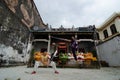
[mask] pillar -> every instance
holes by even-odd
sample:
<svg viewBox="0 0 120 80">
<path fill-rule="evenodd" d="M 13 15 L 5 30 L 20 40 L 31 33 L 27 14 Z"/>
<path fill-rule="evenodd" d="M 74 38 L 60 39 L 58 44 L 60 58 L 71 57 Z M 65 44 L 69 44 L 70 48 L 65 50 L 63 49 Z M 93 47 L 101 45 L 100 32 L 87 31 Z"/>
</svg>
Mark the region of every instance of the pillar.
<svg viewBox="0 0 120 80">
<path fill-rule="evenodd" d="M 48 47 L 47 51 L 50 52 L 50 49 L 51 37 L 49 33 L 48 38 L 49 38 L 48 43 Z"/>
</svg>

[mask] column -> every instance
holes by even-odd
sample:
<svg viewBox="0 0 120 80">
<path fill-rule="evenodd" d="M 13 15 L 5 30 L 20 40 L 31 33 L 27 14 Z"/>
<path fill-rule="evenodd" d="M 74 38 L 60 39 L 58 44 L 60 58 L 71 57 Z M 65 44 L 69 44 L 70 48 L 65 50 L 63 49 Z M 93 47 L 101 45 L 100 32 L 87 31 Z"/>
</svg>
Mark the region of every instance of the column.
<svg viewBox="0 0 120 80">
<path fill-rule="evenodd" d="M 50 52 L 50 49 L 51 37 L 49 33 L 48 38 L 49 38 L 48 43 L 48 47 L 47 51 Z"/>
</svg>

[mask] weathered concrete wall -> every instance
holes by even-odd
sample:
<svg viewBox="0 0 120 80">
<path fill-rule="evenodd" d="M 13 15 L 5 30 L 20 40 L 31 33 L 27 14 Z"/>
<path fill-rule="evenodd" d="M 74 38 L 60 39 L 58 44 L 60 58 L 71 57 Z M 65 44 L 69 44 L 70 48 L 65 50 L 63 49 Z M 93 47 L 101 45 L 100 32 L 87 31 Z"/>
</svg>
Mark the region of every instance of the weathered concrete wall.
<svg viewBox="0 0 120 80">
<path fill-rule="evenodd" d="M 39 14 L 35 5 L 33 1 L 34 0 L 1 0 L 2 4 L 5 4 L 6 8 L 7 6 L 8 8 L 12 13 L 13 11 L 13 14 L 19 18 L 22 22 L 24 24 L 29 28 L 33 28 L 35 26 L 41 27 L 45 27 L 46 26 L 43 22 L 40 15 Z"/>
<path fill-rule="evenodd" d="M 118 36 L 114 38 L 101 44 L 97 46 L 99 54 L 99 56 L 100 60 L 105 61 L 110 65 L 108 66 L 120 66 L 120 36 Z"/>
<path fill-rule="evenodd" d="M 27 54 L 28 48 L 31 48 L 31 44 L 27 41 L 29 41 L 30 32 L 30 28 L 31 29 L 35 26 L 41 27 L 45 27 L 45 25 L 44 25 L 40 16 L 37 10 L 33 1 L 34 0 L 0 0 L 0 54 L 4 55 L 3 57 L 4 59 L 8 58 L 9 59 L 13 59 L 17 61 L 17 60 L 19 61 L 23 61 L 25 59 L 27 60 L 29 58 L 29 54 Z"/>
<path fill-rule="evenodd" d="M 29 35 L 29 31 L 27 27 L 22 23 L 18 17 L 11 12 L 3 2 L 0 2 L 0 54 L 1 54 L 5 55 L 3 57 L 3 59 L 12 59 L 21 61 L 22 56 L 24 56 L 25 52 L 26 54 L 27 43 Z M 21 56 L 19 56 L 20 54 Z"/>
</svg>

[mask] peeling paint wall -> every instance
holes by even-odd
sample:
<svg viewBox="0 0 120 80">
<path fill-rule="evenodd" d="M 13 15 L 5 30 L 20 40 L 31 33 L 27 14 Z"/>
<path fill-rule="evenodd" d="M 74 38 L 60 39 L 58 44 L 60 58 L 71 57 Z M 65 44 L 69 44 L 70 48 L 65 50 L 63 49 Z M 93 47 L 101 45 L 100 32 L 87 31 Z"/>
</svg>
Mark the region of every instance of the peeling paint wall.
<svg viewBox="0 0 120 80">
<path fill-rule="evenodd" d="M 24 59 L 22 59 L 25 54 L 26 54 L 26 50 L 28 42 L 29 32 L 28 28 L 20 21 L 18 17 L 11 12 L 5 5 L 4 3 L 0 1 L 0 54 L 1 54 L 4 56 L 1 58 L 6 59 L 13 59 L 17 61 L 18 59 L 18 61 L 22 61 Z"/>
<path fill-rule="evenodd" d="M 34 26 L 45 27 L 45 25 L 44 25 L 40 16 L 34 3 L 33 0 L 0 0 L 0 56 L 2 53 L 3 57 L 1 58 L 5 59 L 9 59 L 21 62 L 22 61 L 26 62 L 29 58 L 29 54 L 28 53 L 32 47 L 31 43 L 29 43 L 30 38 L 29 38 L 31 34 L 30 31 Z"/>
</svg>

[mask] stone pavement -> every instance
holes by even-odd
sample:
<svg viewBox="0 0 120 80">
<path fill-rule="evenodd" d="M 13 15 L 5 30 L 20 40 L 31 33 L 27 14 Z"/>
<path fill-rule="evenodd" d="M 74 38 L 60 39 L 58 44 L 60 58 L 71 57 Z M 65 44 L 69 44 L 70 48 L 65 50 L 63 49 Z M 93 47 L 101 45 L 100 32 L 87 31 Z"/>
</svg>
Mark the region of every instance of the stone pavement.
<svg viewBox="0 0 120 80">
<path fill-rule="evenodd" d="M 120 80 L 120 68 L 109 68 L 93 69 L 84 69 L 68 68 L 58 68 L 58 71 L 61 73 L 57 74 L 54 74 L 53 69 L 51 68 L 39 68 L 38 72 L 36 74 L 24 73 L 26 72 L 30 72 L 34 69 L 32 68 L 28 68 L 25 66 L 19 66 L 17 67 L 1 68 L 0 69 L 0 80 Z"/>
</svg>

